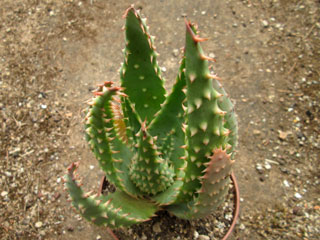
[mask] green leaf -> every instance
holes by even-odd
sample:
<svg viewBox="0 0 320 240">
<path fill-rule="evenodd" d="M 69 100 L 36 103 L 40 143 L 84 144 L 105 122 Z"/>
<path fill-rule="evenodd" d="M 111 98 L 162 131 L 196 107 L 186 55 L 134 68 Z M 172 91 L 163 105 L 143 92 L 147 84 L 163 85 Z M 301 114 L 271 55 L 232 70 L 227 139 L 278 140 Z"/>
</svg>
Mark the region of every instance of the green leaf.
<svg viewBox="0 0 320 240">
<path fill-rule="evenodd" d="M 213 86 L 216 90 L 222 94 L 222 96 L 220 100 L 220 106 L 222 110 L 227 112 L 225 116 L 226 121 L 224 125 L 224 128 L 230 130 L 230 134 L 228 136 L 228 142 L 231 146 L 230 150 L 229 148 L 227 152 L 232 154 L 232 159 L 234 158 L 234 154 L 235 154 L 234 150 L 236 147 L 238 143 L 238 127 L 236 115 L 234 111 L 234 106 L 225 90 L 219 82 L 215 79 L 213 79 Z"/>
<path fill-rule="evenodd" d="M 113 148 L 115 141 L 117 141 L 113 123 L 113 115 L 110 109 L 110 105 L 113 96 L 117 94 L 119 88 L 109 88 L 105 85 L 100 91 L 95 94 L 98 95 L 94 98 L 87 115 L 86 120 L 85 130 L 86 134 L 86 138 L 92 150 L 99 161 L 100 166 L 106 174 L 109 181 L 121 189 L 125 189 L 121 179 L 117 174 L 118 170 L 120 169 L 120 165 L 117 160 L 114 156 L 115 149 Z"/>
<path fill-rule="evenodd" d="M 139 140 L 137 144 L 138 152 L 133 161 L 130 171 L 131 179 L 139 189 L 147 195 L 154 195 L 165 190 L 172 185 L 174 176 L 174 172 L 172 167 L 169 167 L 167 160 L 162 158 L 161 153 L 159 152 L 155 143 L 156 139 L 149 135 L 146 129 L 145 122 L 144 122 L 138 134 Z"/>
<path fill-rule="evenodd" d="M 179 204 L 173 204 L 167 207 L 168 211 L 177 216 L 184 219 L 188 219 L 201 218 L 206 216 L 216 208 L 224 201 L 225 197 L 228 193 L 230 178 L 231 168 L 233 163 L 230 159 L 230 155 L 227 154 L 225 150 L 217 149 L 213 153 L 209 161 L 205 170 L 204 169 L 205 174 L 200 178 L 201 182 L 201 188 L 197 191 L 197 195 L 194 195 L 192 200 L 187 202 L 183 202 Z"/>
<path fill-rule="evenodd" d="M 219 100 L 220 94 L 213 88 L 212 81 L 213 76 L 210 73 L 208 65 L 208 57 L 205 56 L 199 42 L 206 40 L 197 36 L 194 31 L 194 27 L 190 23 L 186 23 L 186 38 L 185 57 L 187 93 L 187 109 L 186 122 L 187 126 L 186 137 L 186 141 L 188 154 L 187 161 L 188 162 L 184 180 L 184 184 L 178 198 L 178 202 L 189 201 L 201 186 L 200 181 L 198 177 L 202 175 L 202 172 L 205 168 L 204 164 L 209 161 L 207 156 L 210 156 L 212 149 L 226 146 L 226 136 L 222 134 L 222 130 L 224 119 L 223 117 L 225 113 L 219 108 Z"/>
<path fill-rule="evenodd" d="M 152 136 L 158 136 L 160 139 L 165 137 L 169 134 L 172 129 L 181 128 L 181 122 L 178 120 L 183 117 L 184 111 L 182 106 L 184 101 L 186 97 L 183 91 L 186 86 L 185 73 L 184 75 L 185 65 L 185 59 L 183 59 L 180 66 L 178 75 L 176 79 L 176 82 L 171 93 L 167 98 L 163 105 L 163 106 L 154 119 L 150 124 L 149 131 Z"/>
<path fill-rule="evenodd" d="M 153 46 L 153 40 L 149 34 L 146 26 L 138 12 L 133 8 L 129 8 L 126 13 L 126 23 L 125 27 L 126 35 L 125 59 L 120 73 L 121 77 L 121 86 L 125 89 L 124 92 L 128 95 L 131 102 L 142 120 L 147 120 L 148 123 L 153 119 L 156 112 L 160 110 L 161 106 L 165 99 L 165 90 L 163 86 L 163 81 L 160 75 L 160 69 L 156 60 L 156 53 Z"/>
<path fill-rule="evenodd" d="M 134 224 L 150 220 L 150 219 L 158 209 L 154 204 L 147 200 L 133 198 L 121 191 L 117 191 L 106 196 L 88 195 L 84 194 L 81 188 L 75 179 L 74 174 L 77 167 L 77 164 L 72 164 L 69 168 L 69 173 L 65 176 L 66 182 L 66 186 L 69 191 L 72 201 L 73 206 L 78 210 L 84 218 L 98 225 L 104 225 L 113 228 L 124 226 L 128 227 Z"/>
<path fill-rule="evenodd" d="M 124 115 L 124 119 L 126 126 L 127 137 L 129 138 L 131 144 L 133 145 L 137 143 L 136 137 L 135 135 L 137 134 L 141 127 L 141 120 L 137 114 L 129 99 L 127 98 L 123 98 L 122 103 L 122 107 Z"/>
<path fill-rule="evenodd" d="M 184 161 L 180 158 L 185 155 L 185 150 L 181 148 L 185 143 L 185 135 L 182 129 L 185 119 L 183 106 L 186 96 L 183 90 L 186 88 L 185 72 L 185 59 L 183 58 L 181 62 L 178 75 L 176 79 L 176 82 L 170 95 L 168 96 L 161 109 L 157 114 L 156 118 L 150 123 L 149 129 L 150 135 L 158 137 L 157 144 L 162 147 L 160 148 L 165 150 L 167 154 L 166 157 L 169 161 L 173 165 L 177 175 L 179 175 L 179 168 L 183 167 Z M 169 144 L 171 146 L 166 146 Z"/>
<path fill-rule="evenodd" d="M 88 111 L 86 126 L 86 137 L 91 147 L 97 158 L 102 169 L 106 174 L 107 179 L 118 188 L 130 195 L 135 196 L 141 194 L 141 191 L 131 182 L 129 174 L 129 169 L 134 153 L 126 144 L 126 143 L 119 139 L 119 134 L 116 130 L 114 112 L 115 112 L 114 105 L 112 103 L 114 95 L 119 94 L 119 88 L 109 87 L 103 86 L 105 87 L 101 88 Z"/>
</svg>

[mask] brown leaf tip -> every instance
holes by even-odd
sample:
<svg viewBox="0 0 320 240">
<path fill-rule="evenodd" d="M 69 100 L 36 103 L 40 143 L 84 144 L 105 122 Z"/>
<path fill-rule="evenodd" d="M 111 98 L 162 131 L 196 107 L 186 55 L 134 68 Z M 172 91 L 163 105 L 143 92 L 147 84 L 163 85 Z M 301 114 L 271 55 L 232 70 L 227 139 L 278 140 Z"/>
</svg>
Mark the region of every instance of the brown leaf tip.
<svg viewBox="0 0 320 240">
<path fill-rule="evenodd" d="M 72 163 L 71 163 L 67 169 L 69 173 L 74 172 L 79 166 L 79 162 L 74 162 Z"/>
<path fill-rule="evenodd" d="M 134 11 L 133 12 L 137 17 L 136 9 L 135 11 L 134 4 L 130 4 L 132 5 L 127 9 L 126 10 L 122 17 L 125 18 L 126 18 L 130 11 Z"/>
<path fill-rule="evenodd" d="M 210 38 L 202 38 L 194 33 L 194 32 L 192 28 L 194 25 L 189 21 L 185 19 L 186 28 L 187 30 L 190 34 L 192 38 L 195 43 L 207 41 Z"/>
</svg>

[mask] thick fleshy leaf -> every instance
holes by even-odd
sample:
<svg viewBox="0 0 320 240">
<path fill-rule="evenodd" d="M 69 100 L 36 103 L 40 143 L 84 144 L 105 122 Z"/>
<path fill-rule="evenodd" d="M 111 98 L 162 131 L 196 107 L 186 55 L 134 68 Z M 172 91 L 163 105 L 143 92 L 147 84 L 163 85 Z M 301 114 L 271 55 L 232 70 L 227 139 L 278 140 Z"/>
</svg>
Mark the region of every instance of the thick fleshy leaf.
<svg viewBox="0 0 320 240">
<path fill-rule="evenodd" d="M 154 49 L 152 38 L 148 32 L 145 22 L 134 8 L 129 8 L 125 13 L 126 21 L 125 30 L 126 36 L 125 59 L 120 72 L 121 78 L 121 86 L 125 89 L 124 92 L 128 95 L 130 100 L 141 119 L 149 122 L 152 120 L 155 113 L 160 110 L 161 106 L 165 99 L 165 90 L 163 86 L 163 81 L 160 74 L 160 69 L 157 63 L 156 58 L 157 55 Z"/>
<path fill-rule="evenodd" d="M 165 190 L 172 185 L 174 176 L 174 172 L 172 167 L 169 167 L 167 160 L 162 158 L 161 153 L 159 152 L 155 143 L 156 139 L 149 135 L 144 122 L 141 127 L 141 129 L 137 134 L 139 138 L 137 145 L 138 151 L 137 155 L 134 157 L 132 165 L 130 171 L 130 175 L 131 179 L 139 189 L 147 195 L 154 195 Z"/>
<path fill-rule="evenodd" d="M 65 177 L 66 181 L 66 186 L 70 194 L 73 206 L 79 211 L 84 218 L 98 225 L 104 225 L 112 228 L 124 226 L 128 227 L 128 226 L 150 220 L 150 219 L 158 209 L 154 204 L 146 200 L 133 198 L 123 192 L 117 191 L 106 196 L 102 195 L 100 196 L 96 195 L 84 194 L 79 184 L 76 180 L 74 174 L 78 164 L 73 164 L 68 168 L 68 173 Z"/>
<path fill-rule="evenodd" d="M 133 153 L 126 144 L 126 143 L 119 138 L 119 133 L 117 133 L 114 112 L 112 102 L 114 96 L 121 93 L 119 88 L 110 86 L 109 82 L 95 92 L 96 96 L 90 106 L 86 119 L 86 137 L 92 150 L 96 156 L 102 169 L 106 174 L 107 179 L 118 188 L 126 192 L 131 195 L 136 195 L 141 193 L 131 181 L 128 173 Z"/>
<path fill-rule="evenodd" d="M 238 143 L 238 126 L 233 104 L 225 90 L 218 80 L 214 79 L 213 80 L 213 86 L 216 90 L 222 94 L 219 104 L 222 110 L 226 112 L 224 128 L 229 130 L 230 131 L 227 139 L 228 144 L 232 147 L 227 150 L 227 152 L 232 154 L 232 160 L 234 157 L 235 151 L 234 151 Z"/>
<path fill-rule="evenodd" d="M 166 137 L 172 129 L 181 128 L 181 122 L 179 121 L 183 116 L 184 112 L 183 105 L 183 101 L 185 100 L 186 96 L 183 91 L 186 87 L 185 72 L 184 74 L 185 68 L 185 59 L 183 59 L 180 66 L 178 75 L 176 79 L 176 82 L 171 93 L 167 98 L 162 107 L 150 124 L 149 131 L 152 136 L 157 136 L 161 139 Z"/>
<path fill-rule="evenodd" d="M 126 97 L 122 99 L 122 106 L 124 117 L 124 121 L 126 125 L 126 130 L 127 136 L 131 145 L 135 145 L 137 142 L 136 137 L 137 139 L 136 135 L 141 128 L 141 120 L 134 108 L 134 107 L 130 101 L 127 97 Z"/>
<path fill-rule="evenodd" d="M 187 99 L 187 130 L 186 132 L 187 138 L 186 142 L 188 154 L 187 162 L 188 161 L 184 183 L 179 196 L 180 201 L 187 201 L 191 199 L 196 191 L 201 187 L 200 182 L 198 178 L 202 173 L 205 167 L 204 164 L 208 161 L 207 157 L 211 154 L 211 150 L 220 147 L 225 147 L 226 143 L 226 134 L 223 133 L 223 124 L 225 112 L 220 109 L 219 104 L 219 99 L 221 95 L 213 86 L 212 81 L 213 77 L 210 73 L 208 65 L 208 57 L 205 56 L 199 43 L 205 40 L 196 35 L 194 27 L 190 23 L 186 23 L 186 45 L 185 49 L 186 67 Z"/>
<path fill-rule="evenodd" d="M 204 171 L 205 175 L 199 178 L 202 186 L 199 191 L 197 196 L 194 196 L 192 200 L 187 203 L 182 203 L 178 205 L 173 205 L 168 207 L 168 211 L 181 218 L 190 219 L 195 218 L 199 218 L 207 216 L 208 212 L 212 212 L 215 208 L 219 206 L 225 197 L 228 192 L 230 180 L 231 169 L 233 162 L 230 158 L 230 155 L 227 154 L 225 150 L 219 149 L 215 150 L 210 158 L 210 161 L 205 165 L 207 166 Z"/>
<path fill-rule="evenodd" d="M 113 147 L 115 141 L 115 137 L 113 121 L 112 117 L 113 117 L 112 113 L 110 109 L 112 98 L 119 90 L 118 88 L 110 87 L 111 84 L 108 83 L 103 86 L 101 86 L 95 94 L 96 96 L 93 100 L 89 108 L 86 118 L 85 133 L 86 131 L 86 138 L 92 150 L 99 161 L 100 166 L 101 166 L 110 182 L 115 185 L 121 189 L 125 189 L 122 181 L 117 174 L 120 170 L 119 159 L 116 159 L 114 155 L 115 151 Z"/>
</svg>

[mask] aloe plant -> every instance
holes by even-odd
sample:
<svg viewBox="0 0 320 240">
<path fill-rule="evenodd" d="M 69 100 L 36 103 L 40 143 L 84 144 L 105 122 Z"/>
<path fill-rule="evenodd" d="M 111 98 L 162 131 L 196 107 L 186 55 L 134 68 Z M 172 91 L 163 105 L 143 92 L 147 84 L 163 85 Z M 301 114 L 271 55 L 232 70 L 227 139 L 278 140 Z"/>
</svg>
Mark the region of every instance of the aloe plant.
<svg viewBox="0 0 320 240">
<path fill-rule="evenodd" d="M 116 186 L 116 191 L 107 195 L 84 193 L 75 173 L 79 163 L 70 164 L 66 177 L 66 186 L 70 194 L 73 206 L 88 220 L 98 225 L 106 225 L 112 228 L 131 225 L 149 220 L 160 210 L 166 210 L 182 219 L 204 218 L 223 202 L 228 191 L 234 155 L 234 149 L 237 143 L 237 123 L 232 103 L 216 76 L 211 73 L 208 66 L 212 59 L 204 55 L 199 42 L 207 40 L 196 35 L 196 26 L 186 21 L 186 41 L 183 58 L 180 65 L 179 72 L 171 93 L 167 96 L 157 59 L 153 38 L 149 33 L 146 22 L 134 8 L 130 7 L 126 12 L 124 61 L 120 71 L 121 87 L 113 86 L 113 82 L 106 82 L 98 87 L 91 102 L 85 120 L 86 138 L 109 182 Z"/>
</svg>

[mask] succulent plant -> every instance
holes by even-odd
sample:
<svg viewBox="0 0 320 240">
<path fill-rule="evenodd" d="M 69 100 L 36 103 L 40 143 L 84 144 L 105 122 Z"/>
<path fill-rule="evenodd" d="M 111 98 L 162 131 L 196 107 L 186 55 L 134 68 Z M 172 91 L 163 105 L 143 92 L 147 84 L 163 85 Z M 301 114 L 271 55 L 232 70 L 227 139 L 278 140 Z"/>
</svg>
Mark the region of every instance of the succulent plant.
<svg viewBox="0 0 320 240">
<path fill-rule="evenodd" d="M 177 78 L 171 93 L 167 96 L 157 59 L 153 38 L 149 33 L 146 22 L 134 8 L 130 7 L 125 13 L 126 22 L 125 27 L 126 45 L 124 51 L 124 61 L 120 70 L 121 87 L 113 86 L 113 82 L 106 82 L 98 87 L 94 94 L 85 119 L 86 138 L 109 182 L 116 187 L 116 191 L 107 195 L 84 193 L 76 173 L 78 163 L 71 164 L 66 175 L 66 186 L 70 194 L 73 206 L 88 220 L 98 225 L 106 225 L 112 228 L 131 225 L 149 220 L 160 210 L 166 210 L 182 219 L 189 219 L 205 217 L 224 201 L 224 198 L 228 192 L 234 155 L 234 149 L 237 143 L 237 123 L 232 103 L 216 76 L 209 69 L 209 62 L 215 60 L 204 55 L 199 42 L 207 40 L 196 35 L 196 26 L 186 21 L 186 43 Z"/>
</svg>

